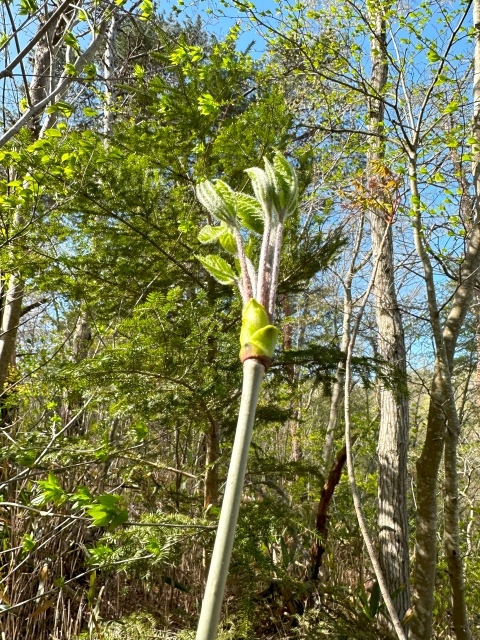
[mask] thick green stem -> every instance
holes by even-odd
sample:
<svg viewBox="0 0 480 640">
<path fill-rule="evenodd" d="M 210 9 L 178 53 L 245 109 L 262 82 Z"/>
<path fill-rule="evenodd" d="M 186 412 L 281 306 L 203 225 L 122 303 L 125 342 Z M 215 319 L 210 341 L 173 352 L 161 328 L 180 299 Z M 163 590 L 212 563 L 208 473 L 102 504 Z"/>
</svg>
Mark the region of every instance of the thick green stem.
<svg viewBox="0 0 480 640">
<path fill-rule="evenodd" d="M 196 640 L 215 640 L 216 636 L 235 533 L 237 520 L 240 506 L 249 450 L 260 387 L 264 373 L 264 366 L 254 359 L 244 361 L 243 368 L 243 385 L 241 402 L 236 432 L 217 532 L 196 636 Z"/>
</svg>

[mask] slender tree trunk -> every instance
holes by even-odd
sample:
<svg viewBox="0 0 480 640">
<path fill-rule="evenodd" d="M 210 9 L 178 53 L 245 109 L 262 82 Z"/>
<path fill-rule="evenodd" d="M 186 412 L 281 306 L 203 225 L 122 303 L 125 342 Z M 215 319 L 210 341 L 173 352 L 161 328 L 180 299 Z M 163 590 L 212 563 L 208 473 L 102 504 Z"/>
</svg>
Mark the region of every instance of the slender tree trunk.
<svg viewBox="0 0 480 640">
<path fill-rule="evenodd" d="M 333 386 L 330 407 L 329 417 L 323 450 L 322 463 L 323 473 L 326 474 L 332 463 L 333 453 L 335 445 L 335 439 L 343 397 L 345 373 L 345 363 L 342 359 L 337 365 L 336 380 Z M 355 256 L 345 279 L 344 286 L 343 320 L 341 349 L 344 354 L 346 352 L 350 338 L 350 328 L 352 309 L 352 303 L 351 288 L 354 272 L 353 268 L 355 259 L 358 251 L 355 251 Z"/>
<path fill-rule="evenodd" d="M 466 593 L 462 555 L 461 557 L 459 522 L 459 501 L 457 459 L 458 440 L 460 429 L 460 423 L 454 424 L 449 420 L 447 425 L 445 441 L 445 488 L 444 511 L 444 547 L 447 560 L 448 572 L 452 594 L 452 620 L 457 640 L 470 640 L 470 635 L 466 599 Z"/>
<path fill-rule="evenodd" d="M 379 205 L 371 210 L 371 234 L 374 263 L 377 267 L 374 289 L 379 355 L 391 367 L 396 385 L 392 388 L 380 383 L 380 427 L 378 445 L 378 501 L 379 559 L 389 592 L 403 588 L 394 600 L 398 615 L 401 621 L 410 607 L 408 514 L 407 495 L 407 463 L 409 428 L 409 406 L 406 385 L 406 355 L 402 317 L 398 305 L 395 287 L 395 269 L 391 218 L 394 214 L 394 203 L 391 195 L 383 185 L 390 177 L 383 174 L 384 152 L 383 141 L 373 142 L 368 158 L 368 173 L 369 187 Z M 388 61 L 386 45 L 386 26 L 381 8 L 373 14 L 374 32 L 371 37 L 372 85 L 379 98 L 370 100 L 370 129 L 376 133 L 383 133 L 384 105 L 381 98 L 386 86 L 388 75 Z M 383 615 L 380 619 L 381 630 L 393 632 L 392 624 Z M 386 233 L 386 241 L 381 246 Z"/>
<path fill-rule="evenodd" d="M 352 358 L 356 339 L 365 308 L 374 284 L 380 263 L 376 262 L 373 266 L 373 271 L 367 288 L 363 297 L 352 332 L 346 355 L 345 380 L 345 396 L 344 409 L 347 467 L 353 502 L 360 530 L 379 585 L 380 592 L 383 598 L 387 612 L 392 623 L 393 631 L 400 640 L 406 640 L 406 634 L 391 597 L 387 583 L 373 544 L 373 540 L 369 532 L 362 508 L 360 493 L 356 482 L 352 446 L 350 413 L 351 409 L 350 393 L 352 381 L 351 370 Z M 380 246 L 380 253 L 382 253 L 383 245 L 386 241 L 388 236 L 388 228 Z"/>
<path fill-rule="evenodd" d="M 317 534 L 320 538 L 320 541 L 316 541 L 313 545 L 312 550 L 313 567 L 312 572 L 312 577 L 315 581 L 318 578 L 319 571 L 322 564 L 322 557 L 325 550 L 324 545 L 328 535 L 328 525 L 327 512 L 335 490 L 340 481 L 343 469 L 347 459 L 346 452 L 346 445 L 338 453 L 330 471 L 326 482 L 322 490 L 321 497 L 317 509 L 316 526 Z M 356 439 L 352 438 L 352 446 Z"/>
<path fill-rule="evenodd" d="M 424 245 L 416 171 L 416 157 L 412 155 L 409 166 L 411 193 L 413 198 L 415 245 L 423 266 L 427 293 L 428 309 L 436 350 L 436 359 L 432 384 L 425 442 L 417 466 L 417 513 L 415 587 L 415 604 L 411 630 L 415 639 L 429 640 L 432 633 L 436 556 L 437 505 L 436 501 L 438 473 L 444 446 L 446 455 L 445 502 L 445 548 L 453 599 L 452 617 L 457 638 L 466 640 L 470 638 L 465 598 L 465 588 L 461 555 L 458 522 L 458 485 L 456 465 L 456 448 L 460 427 L 451 378 L 451 374 L 457 341 L 473 297 L 475 274 L 480 264 L 480 232 L 478 210 L 475 214 L 464 260 L 461 265 L 459 283 L 454 295 L 450 311 L 442 329 L 436 296 L 434 275 L 429 256 Z"/>
<path fill-rule="evenodd" d="M 477 360 L 475 381 L 476 389 L 476 393 L 477 415 L 478 422 L 480 425 L 480 294 L 477 289 L 475 297 L 476 301 L 473 309 L 474 313 L 475 320 L 476 340 Z M 477 280 L 477 288 L 479 284 Z"/>
<path fill-rule="evenodd" d="M 406 389 L 406 354 L 402 321 L 396 298 L 394 283 L 393 247 L 391 231 L 388 232 L 386 246 L 381 256 L 378 252 L 381 233 L 385 233 L 385 222 L 374 215 L 372 219 L 372 239 L 374 259 L 381 261 L 375 284 L 375 302 L 378 333 L 378 349 L 380 357 L 394 369 L 395 388 L 388 387 L 380 380 L 380 427 L 378 441 L 378 501 L 379 557 L 390 593 L 403 586 L 402 590 L 395 598 L 395 604 L 401 621 L 410 606 L 408 513 L 407 496 L 407 465 L 409 422 L 409 407 Z M 389 629 L 390 625 L 386 623 L 385 627 Z"/>
<path fill-rule="evenodd" d="M 15 349 L 24 291 L 24 281 L 20 272 L 14 273 L 9 276 L 4 308 L 2 316 L 0 339 L 0 394 L 3 393 L 9 369 Z M 49 72 L 51 61 L 51 47 L 55 46 L 58 35 L 56 31 L 56 24 L 53 24 L 45 35 L 36 46 L 34 56 L 32 81 L 30 85 L 30 97 L 32 106 L 42 101 L 48 93 Z M 38 138 L 41 130 L 41 112 L 32 119 L 30 124 L 33 138 Z M 17 210 L 13 222 L 14 232 L 21 228 L 25 225 L 21 210 Z M 42 29 L 41 23 L 38 29 Z"/>
<path fill-rule="evenodd" d="M 411 623 L 410 630 L 411 637 L 416 640 L 427 640 L 431 637 L 434 601 L 434 590 L 437 556 L 437 479 L 444 447 L 445 417 L 443 406 L 443 397 L 440 381 L 439 362 L 436 360 L 431 389 L 425 441 L 420 455 L 416 463 L 417 479 L 417 496 L 416 539 L 414 585 L 414 616 Z"/>
<path fill-rule="evenodd" d="M 204 483 L 204 508 L 207 509 L 210 505 L 214 506 L 218 505 L 219 484 L 218 479 L 219 438 L 218 427 L 216 421 L 212 420 L 206 432 L 206 467 Z"/>
<path fill-rule="evenodd" d="M 2 316 L 2 324 L 0 338 L 0 392 L 3 392 L 15 351 L 16 339 L 21 313 L 24 288 L 24 282 L 18 275 L 12 274 L 9 279 L 5 303 Z"/>
<path fill-rule="evenodd" d="M 291 436 L 291 461 L 300 461 L 303 457 L 303 453 L 299 437 L 298 429 L 299 425 L 300 411 L 298 399 L 296 396 L 297 382 L 297 378 L 294 364 L 287 365 L 287 375 L 289 380 L 291 401 L 290 408 L 291 415 L 288 420 L 290 434 Z M 292 349 L 293 344 L 292 340 L 293 336 L 293 322 L 285 322 L 283 332 L 283 350 L 287 351 Z M 286 317 L 292 316 L 292 307 L 290 301 L 286 295 L 282 300 L 282 305 L 283 311 Z"/>
<path fill-rule="evenodd" d="M 447 562 L 453 602 L 452 613 L 452 621 L 458 637 L 468 638 L 468 620 L 466 604 L 464 573 L 460 551 L 459 508 L 458 465 L 457 451 L 463 411 L 461 408 L 453 425 L 448 421 L 445 436 L 445 455 L 444 459 L 445 473 L 444 514 L 445 525 L 444 532 L 444 546 Z M 475 200 L 471 194 L 471 187 L 456 149 L 451 149 L 451 156 L 459 187 L 462 192 L 460 207 L 470 236 L 475 222 Z M 473 313 L 477 322 L 476 329 L 477 353 L 480 352 L 480 314 L 478 305 L 473 305 Z M 472 300 L 478 302 L 478 276 Z M 453 366 L 453 353 L 449 361 L 449 368 L 451 373 Z M 476 130 L 474 121 L 474 132 L 477 137 L 480 133 Z M 475 162 L 472 169 L 475 176 Z M 479 366 L 477 362 L 477 377 L 479 372 Z M 451 128 L 454 122 L 450 122 Z"/>
<path fill-rule="evenodd" d="M 117 25 L 116 16 L 113 15 L 108 29 L 106 35 L 106 43 L 104 55 L 104 61 L 105 96 L 104 113 L 104 134 L 106 137 L 110 136 L 114 115 L 112 108 L 114 100 L 114 85 L 112 78 L 115 72 L 115 61 L 114 57 L 117 32 Z"/>
<path fill-rule="evenodd" d="M 428 256 L 423 246 L 420 212 L 418 210 L 415 223 L 417 251 L 423 263 L 429 303 L 429 310 L 437 351 L 424 447 L 417 463 L 417 519 L 414 617 L 412 621 L 412 634 L 415 640 L 427 640 L 431 639 L 435 581 L 437 512 L 436 499 L 438 474 L 443 448 L 445 443 L 445 536 L 444 540 L 453 600 L 452 617 L 457 638 L 470 638 L 465 598 L 465 587 L 461 555 L 458 522 L 458 489 L 456 452 L 460 426 L 451 384 L 451 374 L 457 341 L 474 293 L 475 276 L 480 264 L 479 198 L 480 194 L 480 160 L 478 145 L 474 145 L 472 170 L 475 195 L 471 230 L 464 259 L 461 264 L 459 283 L 442 333 L 440 326 L 438 307 L 436 303 L 434 279 Z M 473 19 L 475 30 L 474 75 L 473 91 L 474 113 L 472 132 L 476 140 L 480 140 L 480 0 L 474 0 Z M 419 197 L 416 178 L 416 158 L 412 155 L 410 164 L 411 195 Z"/>
<path fill-rule="evenodd" d="M 474 113 L 472 133 L 476 140 L 480 140 L 480 4 L 479 0 L 475 0 L 473 7 L 473 21 L 475 29 L 475 43 L 474 56 L 475 60 L 474 71 L 473 95 L 474 103 Z M 477 400 L 480 420 L 480 291 L 477 287 L 476 298 L 477 304 L 475 308 L 475 315 L 477 322 L 477 351 L 478 355 L 477 370 Z M 480 192 L 480 161 L 477 147 L 474 151 L 474 160 L 472 166 L 472 171 L 476 201 L 476 205 L 478 210 L 478 199 Z M 477 286 L 480 287 L 480 278 L 477 278 Z"/>
<path fill-rule="evenodd" d="M 52 35 L 52 30 L 55 31 L 55 24 L 49 31 L 48 36 L 41 39 L 36 46 L 34 56 L 33 70 L 34 74 L 30 86 L 30 95 L 33 106 L 42 100 L 47 96 L 49 87 L 49 72 L 51 60 L 50 48 L 48 41 Z M 36 114 L 32 119 L 30 125 L 34 139 L 38 139 L 41 129 L 42 111 Z"/>
<path fill-rule="evenodd" d="M 326 474 L 332 463 L 333 454 L 335 443 L 335 435 L 337 428 L 343 398 L 343 394 L 345 373 L 345 363 L 343 359 L 337 364 L 336 379 L 333 387 L 330 405 L 329 419 L 327 427 L 325 441 L 323 449 L 323 459 L 322 463 L 323 473 Z M 363 237 L 364 221 L 364 215 L 362 214 L 355 242 L 353 248 L 351 260 L 348 270 L 343 283 L 344 289 L 343 312 L 341 351 L 346 354 L 350 339 L 351 327 L 352 305 L 352 284 L 354 275 L 362 265 L 356 265 Z"/>
<path fill-rule="evenodd" d="M 338 363 L 336 374 L 336 380 L 333 387 L 330 403 L 330 411 L 323 450 L 322 463 L 323 472 L 325 473 L 331 463 L 333 455 L 335 440 L 335 434 L 337 427 L 339 418 L 339 414 L 342 403 L 343 395 L 344 378 L 345 374 L 344 369 L 344 362 Z"/>
</svg>

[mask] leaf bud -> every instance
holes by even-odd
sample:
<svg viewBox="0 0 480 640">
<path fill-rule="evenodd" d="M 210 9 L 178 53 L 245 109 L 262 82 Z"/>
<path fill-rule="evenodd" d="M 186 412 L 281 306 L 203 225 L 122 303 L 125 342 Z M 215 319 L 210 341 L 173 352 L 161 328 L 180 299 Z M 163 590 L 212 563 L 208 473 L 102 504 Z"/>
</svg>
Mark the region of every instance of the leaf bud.
<svg viewBox="0 0 480 640">
<path fill-rule="evenodd" d="M 242 362 L 252 358 L 259 360 L 267 370 L 272 362 L 274 352 L 278 335 L 278 329 L 269 323 L 268 315 L 265 309 L 256 299 L 252 298 L 244 308 L 242 316 L 242 326 L 240 334 L 240 343 L 241 345 L 240 358 Z"/>
</svg>

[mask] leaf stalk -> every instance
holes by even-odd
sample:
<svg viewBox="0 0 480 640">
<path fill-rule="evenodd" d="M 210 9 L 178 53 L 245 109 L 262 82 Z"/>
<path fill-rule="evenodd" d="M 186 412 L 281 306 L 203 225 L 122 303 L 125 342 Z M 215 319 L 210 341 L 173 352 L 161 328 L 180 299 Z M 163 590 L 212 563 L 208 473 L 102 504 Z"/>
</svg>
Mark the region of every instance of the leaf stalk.
<svg viewBox="0 0 480 640">
<path fill-rule="evenodd" d="M 237 426 L 225 491 L 205 592 L 196 636 L 196 640 L 215 640 L 220 616 L 224 592 L 233 545 L 240 506 L 250 444 L 261 383 L 264 375 L 264 366 L 254 359 L 247 359 L 243 365 L 243 382 L 241 402 Z"/>
</svg>

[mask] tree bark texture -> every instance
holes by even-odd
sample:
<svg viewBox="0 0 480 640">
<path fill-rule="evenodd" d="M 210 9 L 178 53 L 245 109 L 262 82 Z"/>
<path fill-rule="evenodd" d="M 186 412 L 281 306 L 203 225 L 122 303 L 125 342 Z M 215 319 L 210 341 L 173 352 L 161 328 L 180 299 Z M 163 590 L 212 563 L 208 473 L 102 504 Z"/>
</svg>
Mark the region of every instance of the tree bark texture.
<svg viewBox="0 0 480 640">
<path fill-rule="evenodd" d="M 364 294 L 353 328 L 346 356 L 345 381 L 345 400 L 344 404 L 345 434 L 347 462 L 347 467 L 352 497 L 357 519 L 362 536 L 379 585 L 380 592 L 383 598 L 394 632 L 399 640 L 407 640 L 406 634 L 391 597 L 386 580 L 374 547 L 373 541 L 368 529 L 362 506 L 360 493 L 356 481 L 352 445 L 350 412 L 351 408 L 350 394 L 352 377 L 351 370 L 352 358 L 356 339 L 365 308 L 374 284 L 379 266 L 378 262 L 373 264 L 373 269 L 369 284 Z M 384 243 L 387 239 L 388 228 L 380 246 L 380 253 L 382 253 Z"/>
<path fill-rule="evenodd" d="M 105 93 L 104 118 L 104 134 L 107 138 L 111 133 L 111 131 L 114 115 L 112 108 L 114 100 L 114 86 L 112 80 L 115 70 L 115 61 L 114 54 L 117 32 L 117 25 L 116 16 L 113 14 L 106 36 L 106 43 L 103 61 L 104 65 Z"/>
<path fill-rule="evenodd" d="M 54 67 L 54 60 L 52 60 L 52 52 L 57 48 L 63 37 L 64 23 L 62 16 L 58 16 L 57 21 L 53 22 L 35 47 L 32 80 L 30 84 L 30 94 L 33 107 L 44 100 L 52 91 Z M 44 110 L 42 109 L 33 115 L 30 125 L 34 139 L 38 139 L 42 128 L 41 121 Z M 68 20 L 73 9 L 67 6 L 65 10 L 65 19 Z M 40 24 L 39 31 L 43 30 L 43 24 Z"/>
<path fill-rule="evenodd" d="M 458 520 L 458 490 L 456 450 L 460 426 L 451 377 L 457 341 L 473 297 L 475 276 L 480 264 L 480 230 L 476 211 L 467 243 L 466 253 L 460 269 L 459 280 L 447 318 L 442 329 L 436 296 L 434 274 L 430 259 L 423 243 L 422 224 L 419 205 L 416 203 L 414 228 L 416 249 L 423 265 L 429 314 L 436 350 L 436 358 L 430 398 L 426 437 L 422 452 L 417 462 L 417 507 L 415 588 L 415 603 L 411 629 L 414 639 L 429 640 L 432 632 L 436 562 L 437 498 L 437 477 L 445 444 L 445 549 L 453 598 L 452 617 L 457 638 L 470 639 L 465 598 L 465 588 L 461 556 Z M 416 174 L 416 158 L 411 158 L 409 170 L 412 196 L 419 204 L 419 196 Z"/>
<path fill-rule="evenodd" d="M 410 632 L 411 638 L 418 640 L 427 640 L 431 637 L 434 601 L 434 591 L 437 556 L 437 479 L 444 448 L 445 416 L 443 406 L 443 397 L 440 379 L 439 363 L 437 359 L 434 370 L 433 381 L 431 386 L 426 435 L 421 454 L 416 463 L 417 505 L 416 528 L 415 566 L 414 577 L 414 616 L 411 623 Z"/>
<path fill-rule="evenodd" d="M 451 371 L 453 366 L 456 344 L 468 310 L 472 302 L 477 272 L 480 264 L 479 199 L 480 191 L 480 167 L 478 146 L 474 144 L 472 170 L 475 195 L 471 230 L 467 242 L 465 257 L 461 265 L 459 283 L 455 293 L 451 308 L 440 336 L 439 331 L 440 321 L 434 293 L 434 284 L 428 257 L 422 245 L 421 226 L 417 229 L 418 252 L 424 264 L 430 315 L 435 339 L 437 354 L 432 385 L 425 443 L 420 457 L 417 462 L 417 525 L 415 587 L 415 613 L 412 623 L 412 636 L 417 640 L 430 640 L 432 633 L 433 598 L 435 581 L 437 512 L 436 503 L 438 470 L 445 444 L 445 531 L 444 542 L 453 600 L 452 617 L 457 638 L 470 638 L 465 598 L 465 586 L 460 548 L 458 498 L 457 459 L 456 452 L 460 426 L 451 384 Z M 472 132 L 475 139 L 480 140 L 480 1 L 475 0 L 473 6 L 473 20 L 476 32 L 475 40 L 473 93 L 474 111 Z M 414 162 L 412 158 L 410 171 L 413 196 L 418 195 Z M 421 225 L 419 216 L 417 225 Z"/>
<path fill-rule="evenodd" d="M 469 640 L 470 636 L 467 607 L 466 606 L 466 590 L 462 557 L 460 545 L 459 514 L 459 499 L 457 461 L 457 454 L 460 425 L 452 425 L 450 420 L 447 425 L 445 441 L 445 487 L 444 510 L 444 548 L 447 560 L 448 572 L 452 594 L 452 620 L 457 640 Z"/>
<path fill-rule="evenodd" d="M 474 75 L 473 95 L 474 101 L 474 110 L 473 129 L 472 134 L 477 140 L 480 139 L 480 2 L 475 0 L 473 12 L 473 21 L 475 29 L 475 47 L 474 54 L 475 58 Z M 477 399 L 479 415 L 480 420 L 480 277 L 477 277 L 477 288 L 476 297 L 475 316 L 477 324 L 476 327 L 477 351 L 478 356 L 476 376 L 477 390 Z M 480 159 L 477 147 L 473 157 L 472 171 L 475 194 L 475 203 L 477 207 L 476 214 L 478 218 L 478 198 L 480 191 Z"/>
<path fill-rule="evenodd" d="M 378 445 L 378 501 L 379 559 L 390 594 L 402 587 L 394 602 L 400 621 L 410 607 L 408 514 L 407 495 L 407 462 L 409 431 L 409 406 L 406 385 L 406 353 L 402 318 L 398 305 L 395 284 L 394 254 L 391 221 L 394 211 L 393 195 L 384 184 L 391 180 L 389 175 L 383 173 L 384 153 L 382 142 L 374 142 L 368 158 L 368 172 L 369 188 L 374 200 L 370 213 L 371 235 L 374 264 L 378 264 L 374 287 L 376 319 L 378 331 L 378 351 L 381 358 L 392 370 L 386 375 L 395 381 L 393 386 L 380 382 L 380 425 Z M 378 133 L 383 131 L 384 105 L 381 97 L 385 89 L 388 76 L 388 64 L 385 21 L 379 10 L 373 14 L 374 32 L 371 37 L 372 86 L 379 99 L 370 99 L 370 129 Z M 385 631 L 393 631 L 391 623 L 383 616 L 380 621 L 380 627 Z M 386 233 L 386 241 L 381 245 Z"/>
<path fill-rule="evenodd" d="M 378 349 L 380 357 L 390 366 L 397 383 L 393 388 L 380 382 L 380 426 L 378 444 L 378 516 L 380 561 L 391 594 L 403 585 L 405 586 L 394 601 L 401 620 L 410 606 L 409 583 L 409 547 L 407 491 L 407 463 L 409 428 L 409 405 L 406 390 L 406 356 L 403 326 L 395 292 L 392 235 L 389 228 L 386 246 L 381 256 L 377 251 L 387 225 L 382 218 L 372 215 L 372 242 L 374 259 L 380 262 L 374 289 L 375 295 L 376 318 L 378 330 Z"/>
<path fill-rule="evenodd" d="M 480 293 L 477 289 L 476 296 L 476 302 L 473 310 L 475 319 L 476 341 L 477 360 L 475 380 L 476 388 L 476 393 L 477 415 L 478 421 L 480 424 Z M 479 285 L 477 283 L 477 288 Z"/>
<path fill-rule="evenodd" d="M 0 393 L 3 393 L 8 374 L 13 358 L 15 351 L 17 333 L 20 320 L 24 288 L 24 282 L 18 275 L 11 275 L 8 282 L 8 287 L 2 317 L 2 324 L 0 338 Z"/>
<path fill-rule="evenodd" d="M 326 482 L 323 488 L 317 510 L 316 525 L 316 529 L 320 540 L 315 542 L 312 548 L 313 567 L 312 576 L 314 580 L 318 579 L 319 572 L 322 562 L 322 557 L 325 550 L 324 544 L 328 534 L 328 522 L 327 515 L 329 506 L 333 497 L 334 492 L 341 479 L 342 472 L 346 462 L 346 445 L 338 453 L 330 471 Z M 352 438 L 352 446 L 356 439 Z"/>
</svg>

